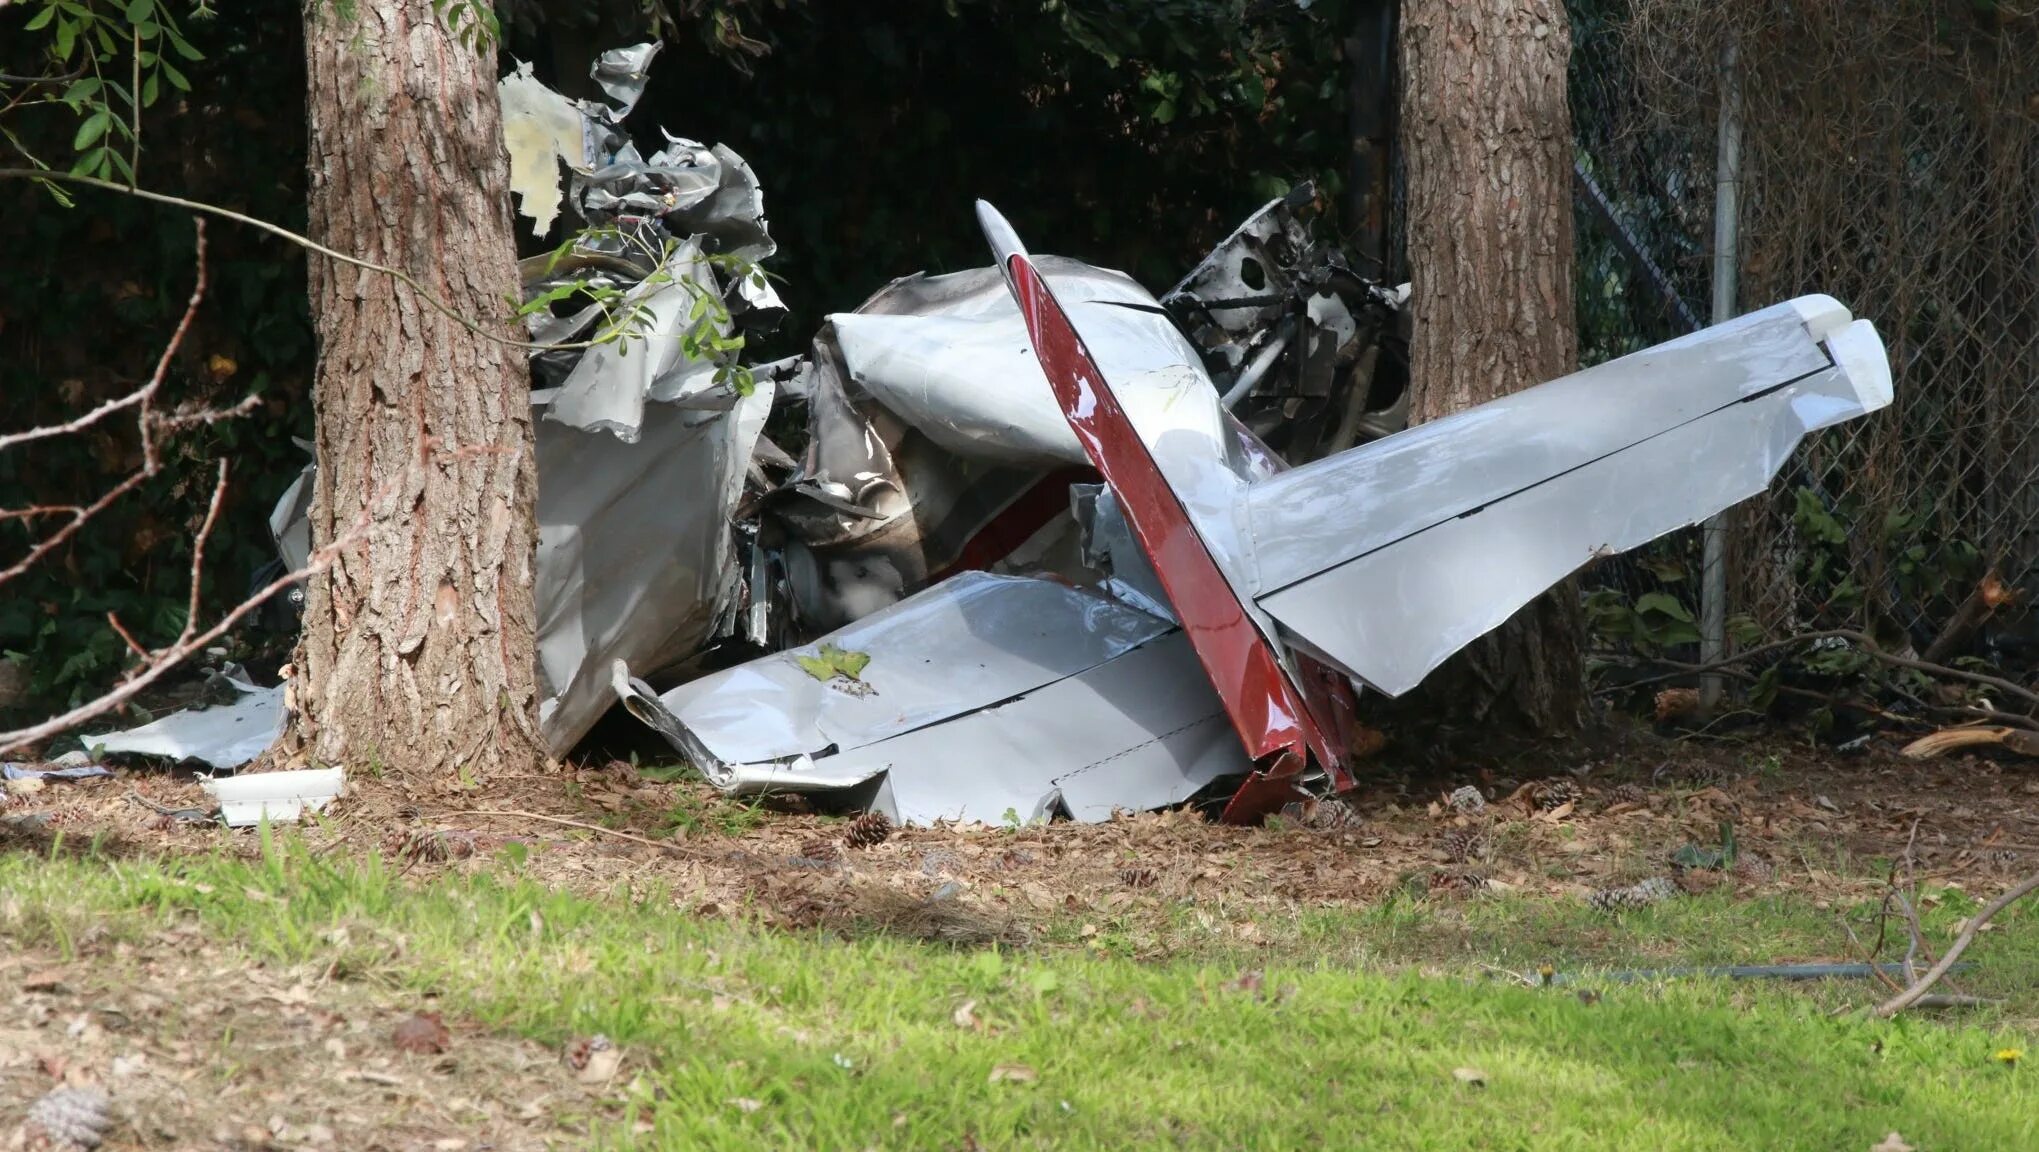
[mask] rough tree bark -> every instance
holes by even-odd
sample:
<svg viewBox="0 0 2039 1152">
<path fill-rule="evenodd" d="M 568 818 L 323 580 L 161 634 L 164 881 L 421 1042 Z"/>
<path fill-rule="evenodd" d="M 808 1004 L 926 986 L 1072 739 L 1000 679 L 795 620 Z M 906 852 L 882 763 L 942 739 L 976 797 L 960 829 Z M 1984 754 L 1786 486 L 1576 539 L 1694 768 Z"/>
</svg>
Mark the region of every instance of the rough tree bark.
<svg viewBox="0 0 2039 1152">
<path fill-rule="evenodd" d="M 462 769 L 478 777 L 531 764 L 540 753 L 535 717 L 535 474 L 528 371 L 522 352 L 466 329 L 388 277 L 314 258 L 309 287 L 319 347 L 314 387 L 318 468 L 311 518 L 313 547 L 322 547 L 367 514 L 366 538 L 308 589 L 285 756 L 326 764 L 381 764 L 451 783 Z M 518 290 L 493 48 L 472 49 L 445 28 L 426 0 L 308 0 L 309 232 L 324 245 L 403 269 L 449 305 L 509 338 L 516 335 L 506 307 Z"/>
<path fill-rule="evenodd" d="M 1407 245 L 1412 274 L 1411 420 L 1419 423 L 1573 371 L 1576 362 L 1571 199 L 1571 132 L 1566 83 L 1571 34 L 1562 0 L 1401 0 L 1400 33 L 1403 86 L 1400 123 L 1407 175 Z M 1578 725 L 1584 696 L 1579 637 L 1583 625 L 1575 588 L 1569 581 L 1467 650 L 1441 678 L 1441 687 L 1481 715 L 1514 720 L 1536 732 L 1563 732 Z"/>
</svg>

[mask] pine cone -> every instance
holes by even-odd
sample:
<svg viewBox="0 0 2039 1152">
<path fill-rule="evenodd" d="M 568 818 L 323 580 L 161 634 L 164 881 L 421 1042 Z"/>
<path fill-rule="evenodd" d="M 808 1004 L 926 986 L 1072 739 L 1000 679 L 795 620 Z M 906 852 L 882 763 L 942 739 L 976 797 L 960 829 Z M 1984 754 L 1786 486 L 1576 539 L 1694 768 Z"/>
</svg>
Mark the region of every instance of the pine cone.
<svg viewBox="0 0 2039 1152">
<path fill-rule="evenodd" d="M 1658 903 L 1674 895 L 1678 889 L 1672 880 L 1658 876 L 1627 887 L 1606 888 L 1594 891 L 1586 898 L 1589 905 L 1602 912 L 1617 913 Z"/>
<path fill-rule="evenodd" d="M 1326 831 L 1333 831 L 1358 825 L 1362 820 L 1346 801 L 1334 798 L 1320 799 L 1313 798 L 1284 805 L 1281 811 L 1283 818 L 1304 827 Z"/>
<path fill-rule="evenodd" d="M 1452 811 L 1465 814 L 1473 814 L 1483 812 L 1487 806 L 1485 797 L 1478 788 L 1467 784 L 1454 790 L 1446 797 L 1446 804 Z"/>
<path fill-rule="evenodd" d="M 2017 850 L 2009 849 L 1996 849 L 1987 853 L 1984 858 L 1986 864 L 1997 867 L 2008 867 L 2014 865 L 2021 859 L 2021 855 Z"/>
<path fill-rule="evenodd" d="M 472 835 L 433 829 L 413 829 L 404 835 L 396 850 L 397 857 L 410 862 L 442 862 L 452 859 L 463 859 L 474 855 L 475 843 Z"/>
<path fill-rule="evenodd" d="M 1566 778 L 1558 778 L 1539 783 L 1532 794 L 1535 804 L 1540 811 L 1552 811 L 1569 804 L 1576 804 L 1583 794 L 1576 782 Z"/>
<path fill-rule="evenodd" d="M 1738 852 L 1731 866 L 1731 870 L 1736 877 L 1756 883 L 1766 883 L 1774 877 L 1775 869 L 1764 857 L 1748 852 Z"/>
<path fill-rule="evenodd" d="M 1439 848 L 1447 860 L 1453 863 L 1465 863 L 1469 861 L 1486 859 L 1491 851 L 1491 836 L 1486 828 L 1474 826 L 1451 828 L 1440 839 Z"/>
<path fill-rule="evenodd" d="M 29 1110 L 25 1127 L 30 1134 L 41 1136 L 57 1149 L 93 1149 L 101 1146 L 107 1129 L 112 1125 L 109 1100 L 104 1092 L 94 1088 L 58 1088 L 42 1096 Z"/>
<path fill-rule="evenodd" d="M 1483 890 L 1488 887 L 1488 880 L 1483 874 L 1467 870 L 1441 870 L 1431 873 L 1429 879 L 1429 889 L 1433 892 L 1454 892 L 1469 893 Z"/>
<path fill-rule="evenodd" d="M 1647 807 L 1649 803 L 1649 793 L 1638 784 L 1626 783 L 1616 787 L 1607 794 L 1604 801 L 1606 807 L 1625 805 Z"/>
<path fill-rule="evenodd" d="M 1696 789 L 1703 789 L 1722 785 L 1732 782 L 1733 776 L 1729 771 L 1714 763 L 1703 762 L 1688 766 L 1682 774 L 1682 778 L 1689 787 Z"/>
<path fill-rule="evenodd" d="M 843 839 L 850 848 L 867 848 L 883 842 L 891 835 L 893 828 L 890 820 L 881 812 L 872 811 L 859 816 L 850 822 Z"/>
<path fill-rule="evenodd" d="M 1122 881 L 1126 886 L 1141 889 L 1153 887 L 1157 881 L 1156 874 L 1150 869 L 1135 867 L 1129 867 L 1121 870 L 1119 874 Z"/>
</svg>

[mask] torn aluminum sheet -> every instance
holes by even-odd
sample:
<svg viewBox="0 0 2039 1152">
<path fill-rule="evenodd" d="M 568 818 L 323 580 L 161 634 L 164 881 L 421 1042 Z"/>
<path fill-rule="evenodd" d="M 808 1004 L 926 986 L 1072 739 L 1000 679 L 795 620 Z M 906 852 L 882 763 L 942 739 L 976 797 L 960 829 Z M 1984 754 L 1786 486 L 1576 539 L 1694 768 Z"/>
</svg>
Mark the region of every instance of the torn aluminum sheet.
<svg viewBox="0 0 2039 1152">
<path fill-rule="evenodd" d="M 282 734 L 284 695 L 282 686 L 260 688 L 243 678 L 221 678 L 242 695 L 233 703 L 176 712 L 130 730 L 82 737 L 82 744 L 98 753 L 125 753 L 166 758 L 177 761 L 197 760 L 219 769 L 236 768 L 257 758 Z"/>
<path fill-rule="evenodd" d="M 1019 572 L 1038 565 L 1087 584 L 1101 575 L 1082 559 L 1068 499 L 1069 485 L 1096 478 L 1036 366 L 1019 314 L 994 267 L 940 276 L 916 275 L 893 281 L 853 312 L 829 316 L 787 392 L 808 401 L 807 451 L 799 473 L 760 506 L 761 521 L 782 537 L 789 617 L 809 635 L 841 626 L 965 567 Z M 1351 274 L 1336 251 L 1312 238 L 1307 186 L 1259 211 L 1162 302 L 1124 275 L 1066 259 L 1043 257 L 1038 265 L 1092 327 L 1122 330 L 1109 350 L 1116 374 L 1145 372 L 1137 357 L 1158 348 L 1183 388 L 1245 389 L 1251 396 L 1237 415 L 1323 429 L 1323 436 L 1276 428 L 1285 453 L 1302 460 L 1380 434 L 1399 417 L 1365 410 L 1370 396 L 1393 394 L 1406 362 L 1401 297 Z M 1250 313 L 1228 312 L 1223 298 L 1244 291 L 1209 268 L 1239 269 L 1248 245 L 1272 262 Z M 1257 436 L 1233 429 L 1242 469 L 1264 472 L 1281 464 Z M 1193 340 L 1168 332 L 1170 316 Z M 1241 370 L 1235 346 L 1252 350 Z"/>
<path fill-rule="evenodd" d="M 516 196 L 522 214 L 531 220 L 535 234 L 543 238 L 550 234 L 564 197 L 558 167 L 561 160 L 574 169 L 588 168 L 596 153 L 596 142 L 590 138 L 590 119 L 579 103 L 552 91 L 534 78 L 530 63 L 521 63 L 498 84 L 504 135 L 510 162 L 509 191 Z"/>
<path fill-rule="evenodd" d="M 654 403 L 646 412 L 637 442 L 620 446 L 608 435 L 545 421 L 537 425 L 540 536 L 536 585 L 542 733 L 553 756 L 564 755 L 614 702 L 609 683 L 609 665 L 618 658 L 647 671 L 663 670 L 682 661 L 734 626 L 734 615 L 745 594 L 730 515 L 744 489 L 746 470 L 772 404 L 773 383 L 761 377 L 749 397 L 729 398 L 723 411 L 690 408 L 685 403 Z"/>
<path fill-rule="evenodd" d="M 1868 321 L 1855 321 L 1830 297 L 1805 297 L 1442 420 L 1257 485 L 1241 507 L 1247 530 L 1259 541 L 1253 580 L 1262 604 L 1287 632 L 1381 692 L 1405 693 L 1447 657 L 1593 558 L 1626 551 L 1761 493 L 1807 433 L 1878 410 L 1893 399 L 1883 345 Z M 1383 606 L 1380 611 L 1352 612 L 1354 603 Z"/>
<path fill-rule="evenodd" d="M 809 402 L 809 441 L 800 476 L 765 503 L 764 516 L 783 526 L 794 614 L 817 631 L 842 625 L 904 597 L 958 567 L 993 567 L 1045 532 L 1069 529 L 1069 483 L 1086 478 L 1088 459 L 1059 412 L 1031 351 L 1020 315 L 995 268 L 932 277 L 917 275 L 892 282 L 853 313 L 832 315 L 816 340 L 803 383 Z M 1232 418 L 1212 405 L 1179 402 L 1195 393 L 1216 394 L 1199 356 L 1148 292 L 1124 274 L 1050 257 L 1041 266 L 1078 309 L 1113 373 L 1151 385 L 1140 394 L 1153 419 L 1165 425 L 1172 410 L 1204 420 L 1203 438 L 1217 437 Z M 1272 467 L 1271 458 L 1241 437 L 1234 464 L 1251 475 Z M 1074 580 L 1094 580 L 1096 575 L 1065 564 L 1056 568 Z"/>
<path fill-rule="evenodd" d="M 1223 722 L 1221 707 L 1170 623 L 1091 591 L 1043 580 L 968 571 L 803 648 L 777 654 L 682 685 L 659 697 L 618 667 L 616 689 L 630 710 L 672 740 L 719 787 L 732 792 L 868 790 L 874 808 L 901 822 L 1034 820 L 1061 813 L 1085 822 L 1108 819 L 1114 809 L 1178 803 L 1223 775 L 1249 767 Z M 869 658 L 856 678 L 819 680 L 799 663 L 827 646 Z"/>
<path fill-rule="evenodd" d="M 611 435 L 545 419 L 536 423 L 539 540 L 536 579 L 541 734 L 551 755 L 563 757 L 613 703 L 608 665 L 618 658 L 650 673 L 676 666 L 737 626 L 737 610 L 749 596 L 731 516 L 744 491 L 747 469 L 773 402 L 775 384 L 769 374 L 759 374 L 750 396 L 738 397 L 719 385 L 646 407 L 633 441 L 620 444 Z M 279 503 L 271 524 L 281 550 L 304 535 L 310 467 Z M 252 759 L 266 743 L 249 736 L 255 750 L 235 761 L 207 760 L 222 767 Z M 543 411 L 557 394 L 534 394 L 534 406 Z M 281 709 L 281 690 L 270 690 L 268 707 Z M 122 740 L 156 730 L 153 724 L 117 738 Z M 212 712 L 167 716 L 159 725 Z"/>
<path fill-rule="evenodd" d="M 201 788 L 218 802 L 222 820 L 230 827 L 246 827 L 263 823 L 296 823 L 305 811 L 320 812 L 345 791 L 344 771 L 338 768 L 253 773 L 249 775 L 200 780 Z"/>
<path fill-rule="evenodd" d="M 546 406 L 545 419 L 592 432 L 608 432 L 627 444 L 639 439 L 647 402 L 695 402 L 707 397 L 711 406 L 726 406 L 728 391 L 717 386 L 717 366 L 712 360 L 689 357 L 683 345 L 685 334 L 699 316 L 698 302 L 720 291 L 712 270 L 693 241 L 677 242 L 657 271 L 628 289 L 614 321 L 604 327 L 608 340 L 582 353 Z"/>
<path fill-rule="evenodd" d="M 543 299 L 551 306 L 525 317 L 534 343 L 604 340 L 590 351 L 559 349 L 534 354 L 532 367 L 541 387 L 561 387 L 545 418 L 583 429 L 608 431 L 627 443 L 637 438 L 645 404 L 696 398 L 730 366 L 718 348 L 736 328 L 768 328 L 784 316 L 784 305 L 757 263 L 777 251 L 768 231 L 760 182 L 748 164 L 732 150 L 664 134 L 665 146 L 643 158 L 621 122 L 634 107 L 659 46 L 655 42 L 604 52 L 590 73 L 617 104 L 571 100 L 543 86 L 522 63 L 500 82 L 513 191 L 538 235 L 547 235 L 563 201 L 590 227 L 559 252 L 522 261 L 526 300 Z M 604 304 L 595 290 L 619 290 L 623 299 Z M 569 172 L 562 195 L 561 161 Z"/>
<path fill-rule="evenodd" d="M 528 155 L 556 194 L 560 158 L 588 177 L 576 174 L 576 195 L 650 172 L 644 179 L 693 190 L 662 204 L 662 214 L 582 237 L 565 250 L 520 261 L 525 299 L 549 304 L 525 317 L 534 343 L 563 343 L 603 336 L 595 347 L 541 350 L 532 356 L 540 531 L 536 576 L 541 733 L 551 755 L 565 755 L 613 702 L 607 668 L 618 658 L 649 674 L 667 670 L 742 627 L 761 638 L 767 630 L 765 597 L 749 593 L 763 572 L 748 553 L 754 527 L 739 535 L 731 526 L 783 369 L 758 369 L 745 395 L 719 358 L 687 354 L 689 337 L 727 337 L 734 325 L 758 323 L 780 305 L 755 267 L 719 268 L 709 251 L 756 260 L 771 253 L 757 180 L 736 153 L 673 138 L 649 161 L 640 161 L 619 123 L 636 99 L 656 45 L 603 53 L 593 75 L 624 109 L 569 100 L 543 87 L 523 65 L 503 80 L 506 127 L 522 131 Z M 272 512 L 271 528 L 279 553 L 295 569 L 308 556 L 312 467 L 308 467 Z M 615 292 L 616 321 L 582 287 Z M 585 151 L 562 126 L 568 112 L 585 138 Z M 699 307 L 710 296 L 725 309 Z"/>
<path fill-rule="evenodd" d="M 1257 210 L 1160 300 L 1203 354 L 1226 408 L 1275 446 L 1286 461 L 1296 465 L 1400 430 L 1407 425 L 1407 284 L 1391 291 L 1356 274 L 1336 245 L 1316 239 L 1311 225 L 1316 190 L 1306 183 Z"/>
<path fill-rule="evenodd" d="M 94 764 L 82 764 L 65 766 L 33 767 L 22 763 L 0 763 L 0 780 L 38 779 L 42 780 L 53 779 L 72 780 L 113 775 L 111 771 L 103 766 Z"/>
</svg>

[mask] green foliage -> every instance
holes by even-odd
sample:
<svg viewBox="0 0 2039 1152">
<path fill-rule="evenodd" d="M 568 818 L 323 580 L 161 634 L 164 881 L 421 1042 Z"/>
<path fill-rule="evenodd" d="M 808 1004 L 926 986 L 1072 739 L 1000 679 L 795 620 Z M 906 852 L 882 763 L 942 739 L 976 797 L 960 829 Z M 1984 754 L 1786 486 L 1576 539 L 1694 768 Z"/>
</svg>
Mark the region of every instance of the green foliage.
<svg viewBox="0 0 2039 1152">
<path fill-rule="evenodd" d="M 656 319 L 648 303 L 653 294 L 668 286 L 678 286 L 692 298 L 686 323 L 679 336 L 682 355 L 689 360 L 714 364 L 716 382 L 747 398 L 756 388 L 752 371 L 738 361 L 746 346 L 746 336 L 736 329 L 724 297 L 686 274 L 675 274 L 668 264 L 682 243 L 668 237 L 656 249 L 641 235 L 612 227 L 589 227 L 574 233 L 553 251 L 544 268 L 549 273 L 575 249 L 600 240 L 619 242 L 656 270 L 636 284 L 624 289 L 605 279 L 566 281 L 532 294 L 513 309 L 519 319 L 567 305 L 570 312 L 593 305 L 602 311 L 588 344 L 594 346 L 649 338 Z M 750 258 L 733 254 L 712 254 L 697 258 L 730 284 L 753 278 L 761 286 L 767 274 Z"/>
<path fill-rule="evenodd" d="M 53 98 L 74 113 L 78 121 L 70 142 L 71 173 L 135 181 L 143 110 L 155 106 L 165 91 L 191 92 L 191 81 L 175 61 L 198 62 L 204 55 L 187 39 L 168 0 L 41 0 L 42 7 L 29 19 L 23 31 L 47 35 L 47 57 L 53 75 L 66 76 Z M 13 133 L 7 132 L 8 141 L 30 161 L 44 165 Z M 193 16 L 212 16 L 208 2 L 191 4 Z"/>
<path fill-rule="evenodd" d="M 1601 588 L 1588 593 L 1584 602 L 1589 629 L 1604 641 L 1628 646 L 1640 655 L 1657 655 L 1672 647 L 1697 643 L 1700 639 L 1693 610 L 1683 601 L 1668 591 L 1650 591 L 1634 597 L 1617 588 Z"/>
<path fill-rule="evenodd" d="M 1914 503 L 1887 508 L 1880 515 L 1863 499 L 1860 486 L 1843 488 L 1840 498 L 1829 497 L 1807 484 L 1793 489 L 1791 522 L 1799 544 L 1792 573 L 1802 599 L 1820 626 L 1853 625 L 1885 615 L 1924 620 L 1944 620 L 1975 585 L 1986 567 L 1983 555 L 1970 539 L 1940 530 L 1952 519 L 1939 513 L 1932 493 L 1919 493 Z"/>
<path fill-rule="evenodd" d="M 868 666 L 870 658 L 867 653 L 845 650 L 834 645 L 823 643 L 815 656 L 800 655 L 795 658 L 802 669 L 817 680 L 826 681 L 839 677 L 850 680 L 860 680 L 861 672 Z"/>
<path fill-rule="evenodd" d="M 501 28 L 492 0 L 430 0 L 432 10 L 463 45 L 474 51 L 493 46 L 500 41 Z"/>
</svg>

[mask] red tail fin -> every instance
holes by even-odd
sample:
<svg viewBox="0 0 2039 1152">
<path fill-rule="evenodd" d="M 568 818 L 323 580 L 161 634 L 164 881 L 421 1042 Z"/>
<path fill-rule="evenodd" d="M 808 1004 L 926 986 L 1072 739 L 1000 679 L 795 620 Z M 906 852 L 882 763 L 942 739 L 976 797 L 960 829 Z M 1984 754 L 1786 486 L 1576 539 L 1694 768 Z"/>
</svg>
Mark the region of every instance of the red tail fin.
<svg viewBox="0 0 2039 1152">
<path fill-rule="evenodd" d="M 1244 746 L 1260 768 L 1227 809 L 1227 818 L 1252 819 L 1298 796 L 1292 782 L 1314 752 L 1320 764 L 1341 774 L 1342 765 L 1314 722 L 1304 700 L 1198 532 L 1052 292 L 1001 217 L 980 202 L 979 213 L 1024 318 L 1037 357 L 1074 434 L 1117 497 L 1129 526 L 1160 580 L 1198 658 L 1213 683 Z"/>
</svg>

